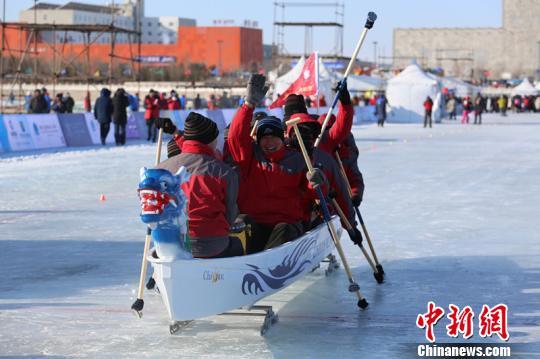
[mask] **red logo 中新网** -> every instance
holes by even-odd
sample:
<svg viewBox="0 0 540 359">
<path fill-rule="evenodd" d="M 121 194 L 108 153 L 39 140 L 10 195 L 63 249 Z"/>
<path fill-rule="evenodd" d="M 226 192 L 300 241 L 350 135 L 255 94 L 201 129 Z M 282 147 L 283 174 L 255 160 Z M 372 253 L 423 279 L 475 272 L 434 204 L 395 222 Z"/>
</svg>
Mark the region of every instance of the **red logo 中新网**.
<svg viewBox="0 0 540 359">
<path fill-rule="evenodd" d="M 508 326 L 508 307 L 504 304 L 498 304 L 490 308 L 488 305 L 483 305 L 482 310 L 478 318 L 479 335 L 484 338 L 494 335 L 498 335 L 501 340 L 505 341 L 509 339 Z M 474 333 L 474 310 L 469 306 L 465 306 L 462 310 L 454 304 L 450 304 L 447 316 L 449 323 L 446 327 L 446 332 L 449 337 L 457 338 L 461 333 L 464 339 L 468 339 L 472 337 Z M 442 307 L 438 307 L 433 301 L 429 301 L 427 307 L 427 312 L 417 316 L 416 323 L 417 327 L 421 329 L 425 329 L 425 338 L 432 343 L 435 342 L 434 328 L 438 322 L 444 315 L 445 311 Z"/>
</svg>

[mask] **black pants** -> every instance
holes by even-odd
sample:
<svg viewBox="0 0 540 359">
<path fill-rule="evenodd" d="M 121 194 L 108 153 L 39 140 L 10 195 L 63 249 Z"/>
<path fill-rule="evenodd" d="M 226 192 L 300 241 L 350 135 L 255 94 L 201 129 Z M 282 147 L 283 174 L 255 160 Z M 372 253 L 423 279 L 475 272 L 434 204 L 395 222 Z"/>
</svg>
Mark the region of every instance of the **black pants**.
<svg viewBox="0 0 540 359">
<path fill-rule="evenodd" d="M 102 146 L 106 144 L 106 139 L 108 135 L 110 128 L 110 122 L 106 122 L 108 123 L 100 123 L 100 134 Z"/>
<path fill-rule="evenodd" d="M 481 125 L 482 123 L 482 113 L 480 112 L 476 112 L 475 110 L 474 119 L 474 124 L 478 124 L 477 123 Z"/>
<path fill-rule="evenodd" d="M 450 115 L 449 119 L 451 120 L 455 120 L 457 119 L 456 116 L 456 112 L 455 110 L 451 112 Z"/>
<path fill-rule="evenodd" d="M 152 119 L 154 118 L 146 120 L 146 124 L 148 129 L 148 133 L 147 140 L 148 141 L 152 140 L 152 142 L 156 142 L 157 130 L 156 126 L 155 128 L 155 123 L 156 119 Z"/>
<path fill-rule="evenodd" d="M 116 145 L 124 145 L 126 142 L 126 124 L 119 124 L 115 123 L 114 126 L 114 133 Z"/>
<path fill-rule="evenodd" d="M 242 243 L 241 243 L 240 239 L 239 239 L 235 237 L 229 237 L 229 246 L 222 252 L 217 255 L 207 258 L 222 258 L 229 257 L 240 256 L 244 254 L 243 249 Z"/>
<path fill-rule="evenodd" d="M 432 127 L 432 115 L 431 111 L 427 111 L 425 112 L 424 121 L 424 127 L 427 127 L 428 123 L 430 128 Z"/>
<path fill-rule="evenodd" d="M 384 127 L 385 118 L 383 117 L 379 117 L 378 120 L 378 126 Z"/>
<path fill-rule="evenodd" d="M 247 253 L 250 254 L 259 252 L 268 249 L 273 248 L 285 243 L 293 240 L 299 237 L 304 233 L 304 229 L 302 223 L 295 223 L 291 224 L 283 223 L 279 223 L 274 226 L 270 226 L 256 223 L 252 223 L 252 236 L 247 245 Z"/>
</svg>

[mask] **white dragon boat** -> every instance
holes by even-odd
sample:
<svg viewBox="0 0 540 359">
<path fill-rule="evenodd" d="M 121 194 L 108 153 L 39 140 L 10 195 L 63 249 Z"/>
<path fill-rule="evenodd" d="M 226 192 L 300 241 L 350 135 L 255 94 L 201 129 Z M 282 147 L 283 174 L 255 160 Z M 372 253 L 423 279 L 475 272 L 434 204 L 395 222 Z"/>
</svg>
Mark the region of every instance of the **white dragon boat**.
<svg viewBox="0 0 540 359">
<path fill-rule="evenodd" d="M 224 313 L 241 308 L 248 309 L 263 309 L 265 320 L 261 330 L 262 335 L 277 320 L 277 316 L 270 307 L 254 305 L 260 300 L 286 287 L 318 267 L 328 257 L 329 264 L 328 271 L 337 268 L 337 262 L 332 254 L 334 244 L 326 224 L 322 224 L 295 240 L 262 252 L 241 256 L 211 259 L 198 259 L 191 256 L 179 240 L 186 231 L 184 224 L 186 199 L 180 189 L 180 184 L 187 179 L 181 171 L 175 175 L 165 170 L 157 169 L 142 169 L 139 190 L 142 208 L 141 219 L 152 226 L 152 238 L 154 246 L 147 258 L 154 270 L 153 277 L 164 303 L 172 323 L 170 327 L 171 334 L 175 332 L 188 322 L 205 317 Z M 338 217 L 333 217 L 334 226 L 339 229 L 338 238 L 342 235 Z"/>
</svg>

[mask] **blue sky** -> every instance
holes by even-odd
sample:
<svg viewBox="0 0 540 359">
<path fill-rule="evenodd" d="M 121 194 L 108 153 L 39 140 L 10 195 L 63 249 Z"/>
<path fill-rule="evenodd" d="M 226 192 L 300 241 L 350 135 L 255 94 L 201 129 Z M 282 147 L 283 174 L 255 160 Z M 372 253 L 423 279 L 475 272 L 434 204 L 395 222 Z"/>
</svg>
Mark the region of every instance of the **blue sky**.
<svg viewBox="0 0 540 359">
<path fill-rule="evenodd" d="M 501 26 L 502 8 L 502 0 L 453 0 L 449 1 L 429 0 L 345 0 L 344 55 L 351 54 L 361 31 L 368 11 L 375 11 L 379 17 L 375 26 L 368 36 L 366 44 L 360 54 L 361 59 L 373 60 L 373 41 L 378 41 L 378 52 L 391 56 L 393 29 L 397 27 L 496 27 Z M 158 16 L 163 15 L 195 18 L 199 26 L 212 25 L 215 19 L 234 19 L 237 25 L 242 24 L 245 19 L 258 21 L 259 25 L 263 30 L 264 44 L 272 44 L 274 0 L 200 0 L 196 1 L 172 0 L 146 0 L 146 16 Z M 335 21 L 334 8 L 291 8 L 286 10 L 285 21 Z M 290 53 L 302 53 L 304 48 L 304 28 L 288 28 L 285 38 L 285 48 Z M 329 52 L 333 47 L 335 34 L 333 30 L 323 29 L 314 29 L 314 48 L 322 53 Z M 8 20 L 17 20 L 19 11 L 32 5 L 34 0 L 6 0 L 6 15 Z M 82 1 L 87 3 L 106 4 L 103 0 Z M 294 0 L 294 2 L 317 2 L 317 0 Z M 65 1 L 50 0 L 45 2 L 64 3 Z M 322 2 L 336 2 L 336 0 L 322 0 Z M 281 20 L 281 14 L 278 10 L 278 20 Z"/>
</svg>

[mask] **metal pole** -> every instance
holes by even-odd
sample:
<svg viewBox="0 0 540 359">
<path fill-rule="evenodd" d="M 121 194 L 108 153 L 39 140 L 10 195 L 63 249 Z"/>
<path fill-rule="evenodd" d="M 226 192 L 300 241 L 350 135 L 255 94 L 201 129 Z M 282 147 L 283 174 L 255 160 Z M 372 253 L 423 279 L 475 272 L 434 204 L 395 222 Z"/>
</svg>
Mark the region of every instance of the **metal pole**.
<svg viewBox="0 0 540 359">
<path fill-rule="evenodd" d="M 114 23 L 114 0 L 111 3 L 111 32 L 109 33 L 110 39 L 110 52 L 109 57 L 110 55 L 109 68 L 109 85 L 112 86 L 113 78 L 114 55 L 115 40 Z"/>
<path fill-rule="evenodd" d="M 37 33 L 38 35 L 37 28 L 37 4 L 38 0 L 34 0 L 34 25 L 36 26 L 33 33 L 34 37 L 34 71 L 33 75 L 34 79 L 34 82 L 37 82 L 38 80 L 37 72 L 38 68 L 37 44 Z"/>
<path fill-rule="evenodd" d="M 373 41 L 374 49 L 374 55 L 373 60 L 374 66 L 376 69 L 377 65 L 377 46 L 378 42 L 377 41 Z"/>
<path fill-rule="evenodd" d="M 56 94 L 57 72 L 56 69 L 56 51 L 53 51 L 53 87 L 52 91 L 55 96 Z M 56 28 L 53 23 L 53 49 L 57 50 L 56 49 Z"/>
<path fill-rule="evenodd" d="M 4 94 L 3 90 L 4 80 L 4 73 L 5 39 L 5 32 L 6 10 L 6 0 L 3 0 L 3 6 L 2 29 L 2 40 L 0 58 L 0 113 L 4 113 Z"/>
<path fill-rule="evenodd" d="M 217 41 L 218 45 L 218 57 L 219 75 L 221 76 L 223 75 L 222 60 L 222 50 L 223 40 L 219 40 Z"/>
<path fill-rule="evenodd" d="M 137 6 L 137 33 L 138 45 L 137 43 L 138 50 L 137 48 L 138 55 L 137 62 L 138 60 L 137 66 L 138 70 L 137 81 L 137 99 L 138 99 L 140 95 L 141 75 L 141 63 L 142 65 L 141 59 L 142 37 L 142 12 L 143 12 L 141 0 L 137 0 L 138 5 Z M 178 38 L 177 41 L 179 41 Z"/>
</svg>

